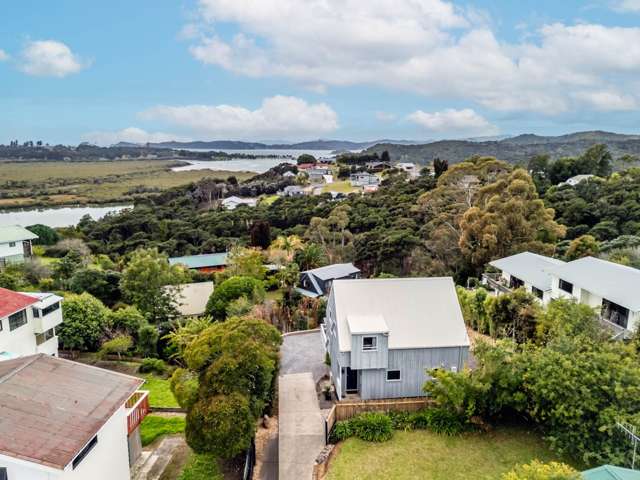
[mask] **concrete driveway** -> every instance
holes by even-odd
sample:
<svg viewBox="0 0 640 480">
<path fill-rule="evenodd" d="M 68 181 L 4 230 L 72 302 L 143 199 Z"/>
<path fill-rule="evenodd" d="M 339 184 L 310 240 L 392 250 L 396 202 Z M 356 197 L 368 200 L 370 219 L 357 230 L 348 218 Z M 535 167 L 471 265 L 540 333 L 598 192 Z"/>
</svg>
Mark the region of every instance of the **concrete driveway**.
<svg viewBox="0 0 640 480">
<path fill-rule="evenodd" d="M 311 480 L 315 459 L 325 445 L 324 430 L 324 419 L 320 411 L 315 390 L 315 384 L 311 372 L 282 375 L 279 380 L 279 480 Z"/>
<path fill-rule="evenodd" d="M 283 340 L 279 386 L 279 480 L 311 480 L 315 459 L 325 445 L 324 430 L 324 420 L 319 407 L 315 386 L 317 381 L 328 371 L 324 361 L 324 350 L 320 333 L 316 331 L 285 336 Z"/>
</svg>

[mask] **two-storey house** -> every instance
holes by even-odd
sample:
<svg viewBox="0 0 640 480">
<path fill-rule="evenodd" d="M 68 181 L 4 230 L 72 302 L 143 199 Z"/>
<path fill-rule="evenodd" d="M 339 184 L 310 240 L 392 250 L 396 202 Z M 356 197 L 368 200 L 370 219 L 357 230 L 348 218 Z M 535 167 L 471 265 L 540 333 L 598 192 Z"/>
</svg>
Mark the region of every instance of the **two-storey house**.
<svg viewBox="0 0 640 480">
<path fill-rule="evenodd" d="M 139 426 L 149 410 L 148 392 L 138 390 L 144 380 L 134 377 L 42 354 L 38 354 L 0 362 L 0 478 L 11 480 L 130 480 L 130 467 L 141 452 Z"/>
<path fill-rule="evenodd" d="M 61 307 L 62 297 L 49 293 L 19 293 L 0 287 L 0 360 L 4 360 L 39 353 L 58 356 L 58 338 L 54 329 L 63 322 Z"/>
<path fill-rule="evenodd" d="M 321 331 L 331 362 L 331 375 L 338 399 L 342 399 L 349 395 L 355 395 L 363 400 L 423 396 L 423 384 L 429 379 L 428 371 L 437 368 L 460 371 L 467 360 L 470 345 L 452 277 L 440 278 L 369 279 L 365 280 L 335 280 L 329 296 L 325 321 Z"/>
</svg>

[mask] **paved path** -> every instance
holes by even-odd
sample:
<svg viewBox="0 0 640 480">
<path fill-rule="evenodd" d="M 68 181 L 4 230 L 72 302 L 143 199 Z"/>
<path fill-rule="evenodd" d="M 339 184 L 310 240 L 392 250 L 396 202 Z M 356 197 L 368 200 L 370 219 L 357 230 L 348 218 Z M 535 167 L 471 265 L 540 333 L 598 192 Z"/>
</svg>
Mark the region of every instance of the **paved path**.
<svg viewBox="0 0 640 480">
<path fill-rule="evenodd" d="M 322 341 L 321 334 L 318 330 L 307 332 L 284 336 L 281 348 L 281 356 L 280 375 L 285 375 L 295 373 L 300 373 L 311 372 L 315 383 L 326 374 L 328 374 L 328 367 L 324 364 L 325 356 L 325 351 Z"/>
<path fill-rule="evenodd" d="M 325 445 L 324 430 L 324 421 L 318 403 L 314 379 L 312 373 L 294 373 L 281 376 L 279 380 L 279 480 L 311 480 L 314 462 L 317 456 Z"/>
</svg>

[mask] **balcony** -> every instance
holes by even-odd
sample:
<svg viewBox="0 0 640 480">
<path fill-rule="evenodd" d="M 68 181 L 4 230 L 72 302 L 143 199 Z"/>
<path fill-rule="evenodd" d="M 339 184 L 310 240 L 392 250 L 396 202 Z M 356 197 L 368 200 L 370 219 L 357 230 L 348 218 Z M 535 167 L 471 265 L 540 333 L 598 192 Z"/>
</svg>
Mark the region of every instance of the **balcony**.
<svg viewBox="0 0 640 480">
<path fill-rule="evenodd" d="M 34 332 L 38 334 L 43 333 L 57 326 L 63 322 L 62 311 L 60 307 L 45 314 L 39 313 L 39 317 L 34 316 L 33 322 L 34 328 Z"/>
<path fill-rule="evenodd" d="M 149 399 L 149 391 L 136 391 L 125 404 L 127 415 L 127 427 L 128 435 L 135 431 L 146 416 L 150 412 Z"/>
<path fill-rule="evenodd" d="M 502 277 L 500 273 L 484 273 L 482 276 L 482 283 L 487 286 L 499 293 L 508 293 L 513 292 L 509 285 L 507 281 Z"/>
</svg>

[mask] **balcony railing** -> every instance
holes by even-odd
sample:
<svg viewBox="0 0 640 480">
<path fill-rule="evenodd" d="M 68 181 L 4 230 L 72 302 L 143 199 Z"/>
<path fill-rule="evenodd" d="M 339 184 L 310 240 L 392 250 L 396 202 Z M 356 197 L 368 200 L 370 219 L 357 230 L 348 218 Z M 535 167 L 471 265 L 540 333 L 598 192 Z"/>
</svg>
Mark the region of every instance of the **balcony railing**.
<svg viewBox="0 0 640 480">
<path fill-rule="evenodd" d="M 497 291 L 501 293 L 510 293 L 512 290 L 509 285 L 503 277 L 498 273 L 484 273 L 482 276 L 482 283 Z"/>
<path fill-rule="evenodd" d="M 601 315 L 600 317 L 600 321 L 605 330 L 607 330 L 611 335 L 611 340 L 624 340 L 630 338 L 632 334 L 629 330 L 613 322 Z"/>
<path fill-rule="evenodd" d="M 125 408 L 127 409 L 127 426 L 129 435 L 137 428 L 149 412 L 150 411 L 149 400 L 149 391 L 137 391 L 129 398 L 125 404 Z"/>
</svg>

